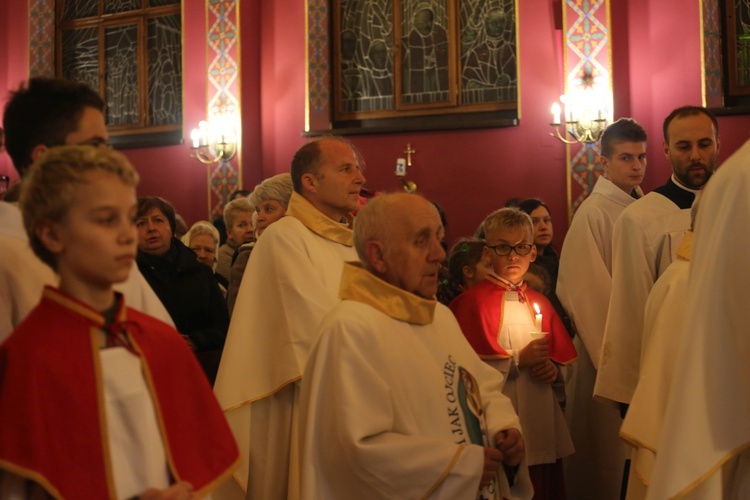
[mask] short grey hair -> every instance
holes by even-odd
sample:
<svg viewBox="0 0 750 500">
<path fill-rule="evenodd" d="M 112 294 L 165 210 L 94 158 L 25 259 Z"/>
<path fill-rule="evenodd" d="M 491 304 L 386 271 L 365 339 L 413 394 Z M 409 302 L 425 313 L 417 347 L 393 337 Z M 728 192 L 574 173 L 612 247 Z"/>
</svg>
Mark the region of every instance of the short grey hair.
<svg viewBox="0 0 750 500">
<path fill-rule="evenodd" d="M 189 246 L 192 238 L 201 235 L 208 235 L 212 237 L 215 243 L 215 250 L 218 257 L 218 251 L 220 239 L 219 231 L 211 222 L 202 220 L 195 222 L 184 236 L 183 235 L 182 242 L 187 246 Z"/>
<path fill-rule="evenodd" d="M 256 207 L 260 205 L 260 203 L 268 201 L 275 201 L 287 208 L 293 191 L 291 174 L 287 173 L 282 173 L 266 179 L 256 186 L 254 190 L 249 197 L 250 203 Z"/>
<path fill-rule="evenodd" d="M 223 213 L 223 219 L 227 229 L 231 229 L 238 215 L 244 213 L 252 214 L 255 210 L 254 206 L 247 197 L 242 197 L 231 201 L 226 204 Z"/>
<path fill-rule="evenodd" d="M 370 241 L 386 241 L 393 230 L 393 206 L 399 204 L 401 200 L 416 198 L 422 199 L 434 209 L 436 216 L 440 216 L 433 204 L 418 194 L 400 193 L 391 193 L 377 196 L 369 200 L 358 212 L 354 220 L 353 237 L 353 243 L 360 260 L 366 269 L 373 271 L 371 264 L 366 257 L 366 244 Z"/>
</svg>

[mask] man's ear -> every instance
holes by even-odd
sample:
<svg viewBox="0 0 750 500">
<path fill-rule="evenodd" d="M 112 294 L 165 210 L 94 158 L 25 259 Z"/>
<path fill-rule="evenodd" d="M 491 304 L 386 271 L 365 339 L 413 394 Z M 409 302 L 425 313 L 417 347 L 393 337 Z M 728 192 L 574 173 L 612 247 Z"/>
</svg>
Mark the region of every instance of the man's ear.
<svg viewBox="0 0 750 500">
<path fill-rule="evenodd" d="M 316 192 L 317 180 L 314 174 L 310 173 L 304 173 L 301 178 L 303 189 L 305 189 L 312 192 Z"/>
<path fill-rule="evenodd" d="M 49 148 L 46 145 L 42 144 L 37 144 L 32 150 L 30 156 L 32 163 L 36 162 L 38 158 L 44 154 Z"/>
<path fill-rule="evenodd" d="M 47 250 L 54 254 L 59 254 L 63 252 L 65 248 L 65 245 L 60 233 L 59 225 L 49 220 L 44 220 L 39 223 L 35 229 L 35 234 L 40 241 Z"/>
<path fill-rule="evenodd" d="M 385 250 L 382 242 L 375 240 L 370 240 L 365 243 L 365 255 L 371 266 L 378 274 L 385 274 L 387 270 L 387 265 L 384 258 Z"/>
<path fill-rule="evenodd" d="M 605 156 L 601 155 L 600 156 L 600 163 L 604 171 L 605 177 L 606 178 L 607 178 L 609 171 L 609 161 Z"/>
<path fill-rule="evenodd" d="M 668 159 L 670 158 L 669 151 L 670 150 L 668 142 L 665 139 L 663 142 L 663 151 L 666 158 Z"/>
</svg>

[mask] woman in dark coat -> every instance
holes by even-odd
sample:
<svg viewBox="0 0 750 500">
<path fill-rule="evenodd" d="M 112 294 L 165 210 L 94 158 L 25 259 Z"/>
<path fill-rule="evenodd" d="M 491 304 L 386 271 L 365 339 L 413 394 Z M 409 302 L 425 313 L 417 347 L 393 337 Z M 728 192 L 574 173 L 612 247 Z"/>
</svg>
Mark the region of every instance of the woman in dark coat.
<svg viewBox="0 0 750 500">
<path fill-rule="evenodd" d="M 195 253 L 174 237 L 175 221 L 175 210 L 168 201 L 158 197 L 143 197 L 138 200 L 136 221 L 139 237 L 137 261 L 140 270 L 170 314 L 178 331 L 184 336 L 198 358 L 212 384 L 215 378 L 229 323 L 229 317 L 226 302 L 210 267 L 198 261 Z"/>
</svg>

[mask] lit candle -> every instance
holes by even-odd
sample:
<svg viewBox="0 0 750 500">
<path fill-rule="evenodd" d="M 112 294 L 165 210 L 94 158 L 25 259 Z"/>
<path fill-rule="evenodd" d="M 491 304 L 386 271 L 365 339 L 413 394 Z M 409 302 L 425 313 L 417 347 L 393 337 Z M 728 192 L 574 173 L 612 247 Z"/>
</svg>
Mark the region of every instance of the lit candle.
<svg viewBox="0 0 750 500">
<path fill-rule="evenodd" d="M 551 112 L 553 117 L 552 125 L 560 125 L 561 121 L 561 109 L 560 105 L 556 102 L 554 102 L 551 108 Z"/>
<path fill-rule="evenodd" d="M 536 313 L 535 316 L 535 331 L 541 333 L 542 331 L 542 314 L 541 314 L 539 306 L 535 303 L 533 305 Z"/>
<path fill-rule="evenodd" d="M 196 129 L 192 129 L 190 137 L 191 137 L 192 144 L 192 148 L 198 149 L 199 145 L 199 131 Z"/>
</svg>

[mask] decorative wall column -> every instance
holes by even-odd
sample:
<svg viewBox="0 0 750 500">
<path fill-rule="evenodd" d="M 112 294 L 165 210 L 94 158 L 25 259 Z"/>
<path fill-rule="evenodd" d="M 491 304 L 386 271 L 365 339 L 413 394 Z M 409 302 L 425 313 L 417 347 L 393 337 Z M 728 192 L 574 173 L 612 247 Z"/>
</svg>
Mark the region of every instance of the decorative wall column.
<svg viewBox="0 0 750 500">
<path fill-rule="evenodd" d="M 723 107 L 722 88 L 722 55 L 721 32 L 721 23 L 719 5 L 719 0 L 701 0 L 701 19 L 702 29 L 701 33 L 702 71 L 702 85 L 703 105 L 710 108 L 718 108 Z"/>
<path fill-rule="evenodd" d="M 601 95 L 608 96 L 605 112 L 608 122 L 612 121 L 612 96 L 610 18 L 609 0 L 565 0 L 562 6 L 563 14 L 565 95 L 571 95 L 584 90 L 592 90 Z M 598 161 L 598 143 L 581 143 L 566 146 L 568 215 L 571 218 L 584 199 L 590 194 L 597 179 L 602 172 L 602 168 Z"/>
<path fill-rule="evenodd" d="M 55 72 L 55 0 L 29 0 L 29 77 L 46 76 L 54 76 Z"/>
<path fill-rule="evenodd" d="M 331 71 L 329 29 L 329 2 L 325 0 L 306 0 L 306 70 L 306 90 L 305 131 L 322 130 L 330 129 L 331 104 L 330 100 L 331 76 Z"/>
<path fill-rule="evenodd" d="M 207 120 L 211 123 L 220 123 L 233 127 L 238 144 L 238 152 L 234 159 L 227 162 L 218 162 L 208 166 L 208 206 L 210 218 L 221 217 L 223 208 L 232 192 L 240 188 L 242 184 L 241 169 L 236 165 L 241 165 L 241 106 L 239 81 L 240 71 L 239 57 L 240 43 L 239 14 L 239 0 L 206 0 L 207 52 L 206 57 L 206 72 L 208 84 L 207 93 Z"/>
</svg>

